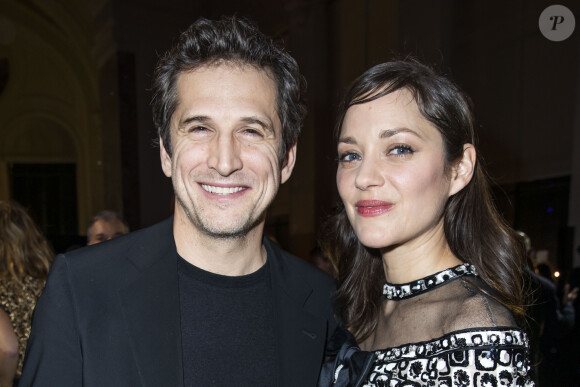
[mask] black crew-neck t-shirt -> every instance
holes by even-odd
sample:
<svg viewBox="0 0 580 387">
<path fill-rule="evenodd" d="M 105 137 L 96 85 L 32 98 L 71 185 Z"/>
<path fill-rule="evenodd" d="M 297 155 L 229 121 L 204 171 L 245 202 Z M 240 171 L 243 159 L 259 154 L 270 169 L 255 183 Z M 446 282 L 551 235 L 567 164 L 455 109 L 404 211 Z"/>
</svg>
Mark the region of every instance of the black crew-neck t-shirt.
<svg viewBox="0 0 580 387">
<path fill-rule="evenodd" d="M 232 277 L 211 273 L 198 268 L 185 261 L 182 257 L 178 257 L 178 269 L 184 377 L 184 386 L 273 386 L 277 384 L 277 360 L 273 301 L 270 277 L 270 269 L 268 261 L 257 271 L 248 275 Z"/>
</svg>

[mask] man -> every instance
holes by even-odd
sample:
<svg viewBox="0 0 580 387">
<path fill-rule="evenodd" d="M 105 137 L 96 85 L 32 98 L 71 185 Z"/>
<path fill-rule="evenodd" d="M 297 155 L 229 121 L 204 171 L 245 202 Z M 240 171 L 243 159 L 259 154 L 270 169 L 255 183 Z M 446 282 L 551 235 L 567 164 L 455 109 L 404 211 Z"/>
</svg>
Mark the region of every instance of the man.
<svg viewBox="0 0 580 387">
<path fill-rule="evenodd" d="M 266 212 L 280 185 L 290 177 L 296 157 L 296 142 L 304 114 L 303 81 L 295 61 L 247 21 L 228 17 L 216 22 L 200 19 L 182 34 L 176 46 L 161 59 L 154 78 L 153 118 L 159 133 L 161 163 L 164 173 L 172 179 L 176 200 L 174 218 L 150 228 L 56 259 L 47 286 L 37 305 L 21 386 L 205 386 L 209 385 L 262 386 L 315 386 L 327 341 L 335 326 L 331 309 L 332 280 L 306 262 L 285 253 L 262 236 Z"/>
<path fill-rule="evenodd" d="M 102 210 L 90 219 L 87 229 L 87 245 L 92 245 L 124 235 L 128 233 L 129 229 L 128 225 L 120 214 L 114 211 L 108 210 Z"/>
</svg>

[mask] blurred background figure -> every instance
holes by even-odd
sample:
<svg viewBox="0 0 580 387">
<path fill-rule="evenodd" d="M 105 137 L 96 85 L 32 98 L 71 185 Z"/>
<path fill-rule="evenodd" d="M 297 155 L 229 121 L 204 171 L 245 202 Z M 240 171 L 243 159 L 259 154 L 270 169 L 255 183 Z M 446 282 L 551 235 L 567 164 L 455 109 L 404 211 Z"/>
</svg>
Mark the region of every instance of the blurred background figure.
<svg viewBox="0 0 580 387">
<path fill-rule="evenodd" d="M 23 207 L 15 202 L 0 201 L 0 387 L 16 385 L 21 372 L 26 344 L 30 331 L 31 317 L 36 301 L 42 290 L 53 258 L 53 253 L 42 233 Z"/>
<path fill-rule="evenodd" d="M 548 262 L 536 265 L 531 240 L 528 235 L 521 231 L 516 231 L 526 251 L 527 265 L 526 271 L 529 277 L 528 287 L 531 297 L 529 309 L 529 331 L 531 343 L 531 358 L 534 371 L 534 378 L 538 386 L 562 386 L 567 385 L 566 374 L 562 368 L 564 358 L 561 352 L 561 339 L 570 334 L 575 324 L 575 309 L 573 305 L 578 293 L 577 286 L 570 290 L 570 284 L 565 284 L 563 296 L 559 298 L 556 285 L 553 281 L 553 272 Z"/>
<path fill-rule="evenodd" d="M 119 236 L 127 234 L 129 230 L 128 224 L 120 214 L 111 210 L 103 210 L 92 217 L 89 222 L 87 229 L 87 245 L 91 245 L 115 238 Z"/>
<path fill-rule="evenodd" d="M 336 268 L 329 258 L 325 255 L 321 248 L 317 244 L 310 252 L 310 259 L 311 263 L 334 278 L 336 279 Z"/>
<path fill-rule="evenodd" d="M 580 351 L 577 349 L 580 348 L 580 299 L 578 298 L 577 293 L 572 302 L 575 310 L 575 323 L 570 333 L 562 339 L 562 356 L 564 361 L 562 366 L 565 379 L 572 382 L 575 387 L 580 386 Z M 569 288 L 574 289 L 580 288 L 580 267 L 575 267 L 570 274 L 569 283 Z"/>
<path fill-rule="evenodd" d="M 534 261 L 535 263 L 534 270 L 536 274 L 537 274 L 548 280 L 550 283 L 554 283 L 554 273 L 552 267 L 548 262 L 538 263 Z"/>
</svg>

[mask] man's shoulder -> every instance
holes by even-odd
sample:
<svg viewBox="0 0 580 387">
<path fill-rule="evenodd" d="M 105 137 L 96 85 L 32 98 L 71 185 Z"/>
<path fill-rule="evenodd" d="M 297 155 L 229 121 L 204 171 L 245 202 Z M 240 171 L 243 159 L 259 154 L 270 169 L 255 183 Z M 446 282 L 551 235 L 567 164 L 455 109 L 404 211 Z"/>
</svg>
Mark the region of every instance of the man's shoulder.
<svg viewBox="0 0 580 387">
<path fill-rule="evenodd" d="M 174 245 L 172 234 L 172 220 L 171 218 L 159 223 L 101 243 L 77 249 L 61 255 L 58 259 L 64 259 L 69 267 L 74 270 L 89 271 L 107 271 L 109 267 L 113 267 L 117 268 L 125 263 L 133 264 L 142 262 L 145 266 L 148 258 L 160 254 L 167 253 L 169 248 Z"/>
<path fill-rule="evenodd" d="M 299 278 L 300 280 L 308 283 L 315 288 L 320 288 L 335 289 L 335 282 L 329 275 L 303 259 L 296 256 L 284 250 L 277 244 L 265 238 L 264 243 L 269 251 L 273 252 L 272 266 L 273 270 L 277 270 L 282 276 Z"/>
<path fill-rule="evenodd" d="M 327 274 L 310 263 L 285 251 L 278 245 L 264 238 L 264 244 L 268 252 L 268 256 L 272 273 L 272 279 L 286 295 L 313 316 L 318 316 L 328 322 L 327 340 L 335 328 L 337 323 L 332 306 L 336 285 L 334 279 Z M 280 308 L 287 308 L 287 305 L 281 305 Z"/>
</svg>

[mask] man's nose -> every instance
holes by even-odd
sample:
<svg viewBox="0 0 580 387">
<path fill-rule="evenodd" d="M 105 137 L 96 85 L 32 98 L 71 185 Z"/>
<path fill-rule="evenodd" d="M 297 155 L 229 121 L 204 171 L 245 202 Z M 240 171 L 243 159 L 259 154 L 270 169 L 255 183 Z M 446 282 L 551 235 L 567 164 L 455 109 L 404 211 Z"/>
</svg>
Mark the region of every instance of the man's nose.
<svg viewBox="0 0 580 387">
<path fill-rule="evenodd" d="M 213 143 L 210 147 L 210 152 L 208 160 L 208 166 L 211 168 L 216 170 L 221 176 L 228 176 L 234 172 L 242 168 L 242 161 L 240 157 L 240 145 L 233 136 L 221 135 L 214 139 Z"/>
</svg>

